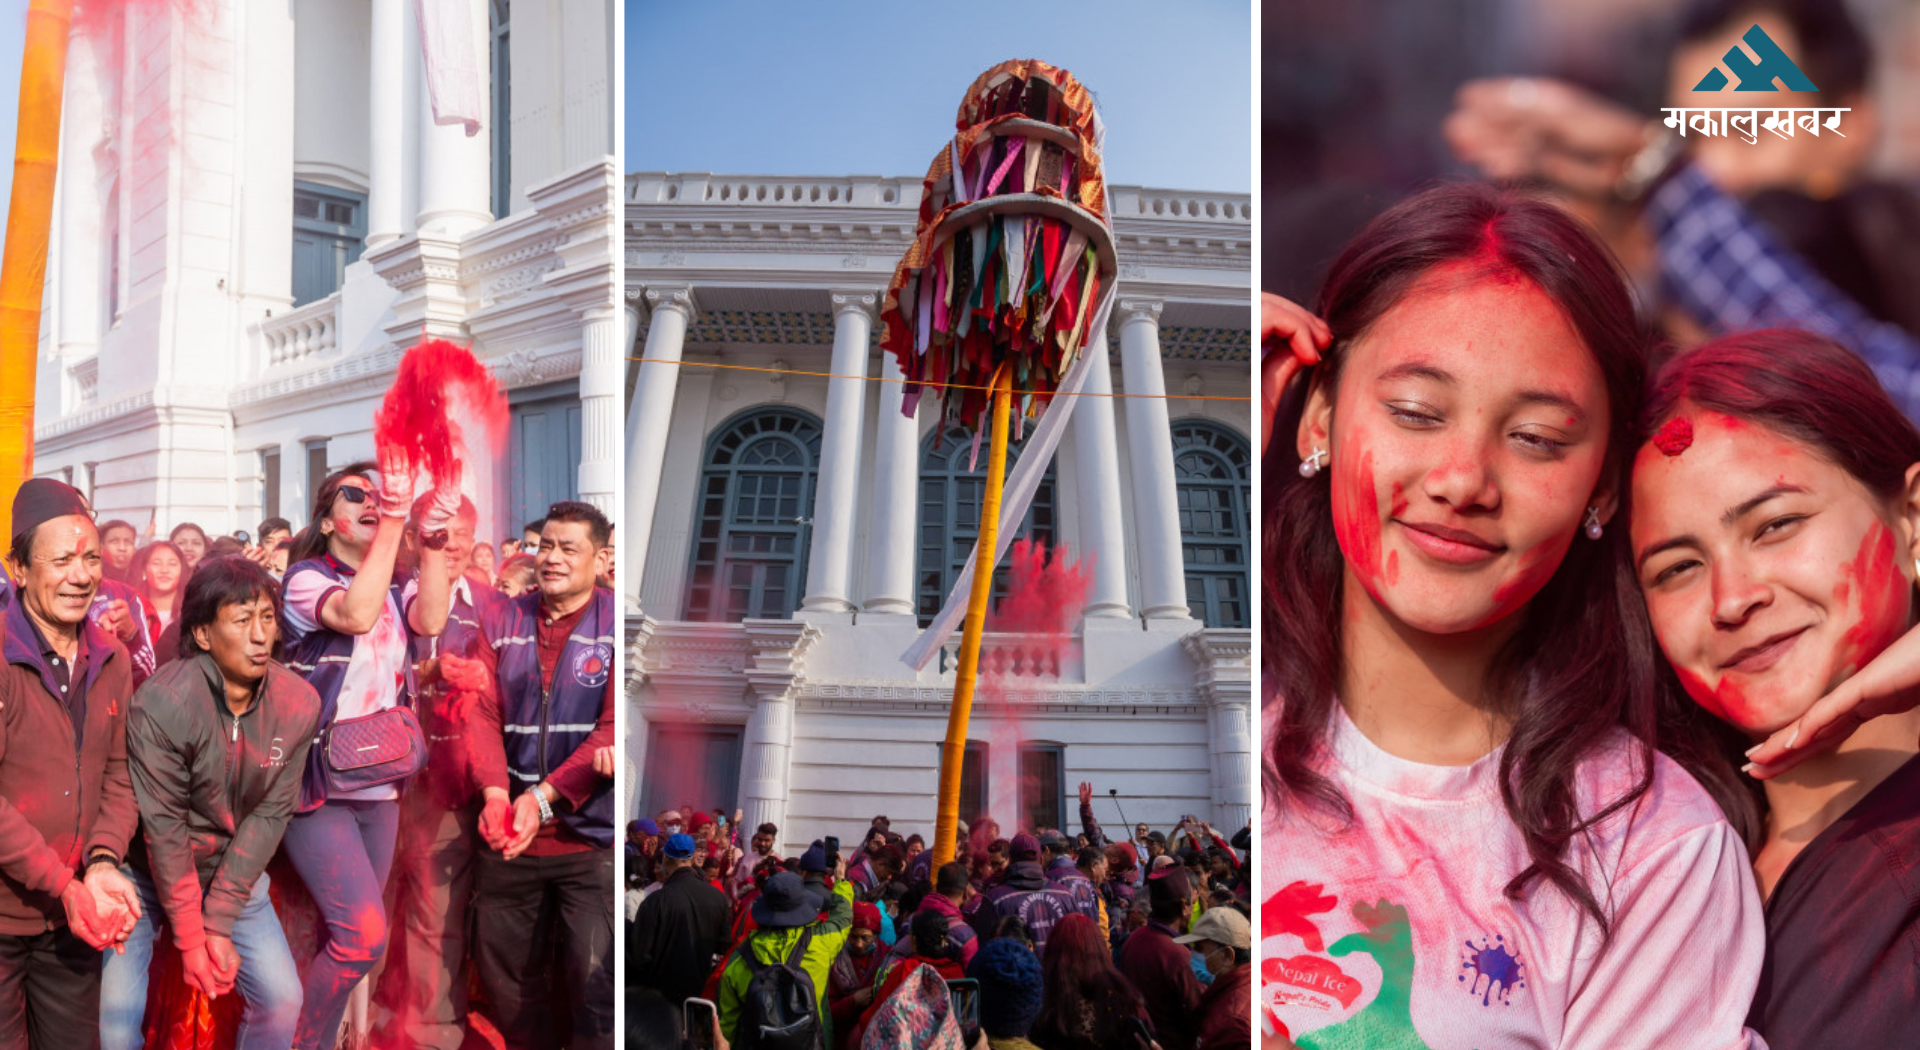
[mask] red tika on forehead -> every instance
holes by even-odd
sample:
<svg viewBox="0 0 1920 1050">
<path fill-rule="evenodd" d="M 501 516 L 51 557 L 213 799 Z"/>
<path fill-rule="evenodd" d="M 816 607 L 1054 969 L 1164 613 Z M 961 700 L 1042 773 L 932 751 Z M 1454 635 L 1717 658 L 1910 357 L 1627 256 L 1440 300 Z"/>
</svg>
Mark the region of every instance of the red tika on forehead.
<svg viewBox="0 0 1920 1050">
<path fill-rule="evenodd" d="M 1652 437 L 1652 442 L 1661 452 L 1670 457 L 1679 456 L 1693 443 L 1694 433 L 1690 421 L 1683 417 L 1673 417 Z"/>
</svg>

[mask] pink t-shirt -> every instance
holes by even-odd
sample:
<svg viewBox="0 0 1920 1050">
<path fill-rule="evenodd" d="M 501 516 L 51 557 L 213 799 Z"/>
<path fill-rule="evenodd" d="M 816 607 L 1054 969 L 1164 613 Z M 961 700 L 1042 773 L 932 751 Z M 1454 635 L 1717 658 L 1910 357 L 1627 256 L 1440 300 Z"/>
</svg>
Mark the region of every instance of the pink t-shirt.
<svg viewBox="0 0 1920 1050">
<path fill-rule="evenodd" d="M 1507 899 L 1503 887 L 1528 864 L 1523 838 L 1499 798 L 1499 750 L 1466 767 L 1433 767 L 1399 759 L 1371 743 L 1337 706 L 1325 770 L 1353 805 L 1354 823 L 1342 830 L 1330 815 L 1270 798 L 1264 816 L 1259 1011 L 1266 1033 L 1285 1032 L 1304 1050 L 1630 1050 L 1764 1050 L 1764 1041 L 1743 1027 L 1764 956 L 1763 914 L 1744 847 L 1711 798 L 1685 771 L 1664 756 L 1656 756 L 1651 789 L 1569 846 L 1566 856 L 1612 917 L 1610 942 L 1564 893 L 1537 880 L 1520 901 Z M 1640 761 L 1625 733 L 1615 729 L 1577 774 L 1582 812 L 1593 812 L 1634 782 Z"/>
<path fill-rule="evenodd" d="M 335 721 L 366 716 L 397 705 L 405 680 L 408 658 L 408 639 L 401 611 L 389 588 L 381 615 L 371 632 L 356 637 L 347 672 L 336 701 Z M 329 593 L 346 587 L 318 572 L 302 572 L 286 585 L 283 595 L 283 615 L 303 633 L 325 628 L 319 622 L 319 605 Z M 353 792 L 329 793 L 332 799 L 373 801 L 398 798 L 397 785 L 388 784 Z"/>
</svg>

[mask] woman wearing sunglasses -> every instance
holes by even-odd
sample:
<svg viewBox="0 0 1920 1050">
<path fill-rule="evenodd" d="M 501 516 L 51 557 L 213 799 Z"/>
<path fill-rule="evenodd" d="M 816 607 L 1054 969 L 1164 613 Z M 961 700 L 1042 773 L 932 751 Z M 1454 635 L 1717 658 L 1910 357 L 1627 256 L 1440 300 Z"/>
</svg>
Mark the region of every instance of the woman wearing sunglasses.
<svg viewBox="0 0 1920 1050">
<path fill-rule="evenodd" d="M 440 635 L 448 615 L 450 587 L 444 563 L 447 528 L 462 500 L 457 484 L 437 488 L 422 521 L 417 595 L 404 606 L 395 564 L 413 495 L 413 477 L 404 455 L 386 454 L 379 465 L 359 462 L 329 476 L 318 492 L 310 522 L 294 540 L 283 593 L 288 665 L 309 680 L 322 697 L 321 742 L 340 725 L 353 721 L 357 730 L 372 730 L 363 749 L 378 748 L 408 723 L 382 714 L 412 699 L 411 640 Z M 290 820 L 282 846 L 315 901 L 325 925 L 324 946 L 307 971 L 302 1011 L 293 1046 L 311 1050 L 334 1045 L 349 994 L 385 952 L 387 922 L 382 897 L 394 852 L 400 781 L 352 786 L 373 779 L 332 753 L 339 748 L 315 745 L 303 779 L 300 812 Z"/>
</svg>

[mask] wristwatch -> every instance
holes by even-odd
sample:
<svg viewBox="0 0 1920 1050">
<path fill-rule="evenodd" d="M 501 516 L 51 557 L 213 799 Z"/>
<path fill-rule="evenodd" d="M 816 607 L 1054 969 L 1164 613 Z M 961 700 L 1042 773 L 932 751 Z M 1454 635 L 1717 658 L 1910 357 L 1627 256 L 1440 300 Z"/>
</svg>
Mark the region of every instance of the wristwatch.
<svg viewBox="0 0 1920 1050">
<path fill-rule="evenodd" d="M 448 530 L 443 528 L 432 532 L 423 533 L 420 538 L 422 546 L 426 549 L 437 551 L 444 550 L 449 543 L 450 537 Z"/>
<path fill-rule="evenodd" d="M 554 818 L 554 812 L 544 792 L 541 788 L 545 785 L 537 785 L 532 791 L 538 805 L 541 822 L 543 826 L 551 822 Z"/>
</svg>

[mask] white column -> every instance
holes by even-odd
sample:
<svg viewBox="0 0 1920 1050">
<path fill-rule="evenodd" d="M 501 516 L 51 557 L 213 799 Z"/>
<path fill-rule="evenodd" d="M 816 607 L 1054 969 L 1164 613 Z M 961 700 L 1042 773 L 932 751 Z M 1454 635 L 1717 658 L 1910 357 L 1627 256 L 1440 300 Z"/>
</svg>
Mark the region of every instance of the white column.
<svg viewBox="0 0 1920 1050">
<path fill-rule="evenodd" d="M 794 704 L 790 698 L 781 695 L 759 697 L 749 718 L 743 743 L 741 790 L 744 827 L 755 827 L 770 821 L 785 830 L 785 810 L 788 798 L 788 772 L 793 733 Z"/>
<path fill-rule="evenodd" d="M 612 436 L 620 418 L 619 402 L 623 389 L 622 345 L 623 311 L 610 304 L 587 310 L 583 316 L 583 357 L 580 377 L 582 448 L 578 477 L 580 497 L 613 517 L 619 451 L 618 440 Z"/>
<path fill-rule="evenodd" d="M 866 613 L 914 615 L 915 610 L 914 570 L 917 533 L 918 447 L 917 418 L 903 414 L 904 395 L 903 374 L 893 354 L 882 351 L 882 379 L 878 393 L 875 462 L 871 477 L 873 509 L 869 540 L 870 552 L 865 609 Z"/>
<path fill-rule="evenodd" d="M 1142 585 L 1142 612 L 1148 619 L 1189 619 L 1177 505 L 1176 479 L 1157 327 L 1164 303 L 1153 299 L 1123 298 L 1120 303 L 1122 318 L 1121 340 L 1124 387 L 1129 394 L 1145 395 L 1127 398 L 1126 408 L 1136 530 Z"/>
<path fill-rule="evenodd" d="M 1110 363 L 1107 333 L 1102 331 L 1090 338 L 1083 352 L 1089 356 L 1089 376 L 1072 418 L 1079 521 L 1079 555 L 1083 563 L 1091 556 L 1093 569 L 1085 616 L 1096 618 L 1126 618 L 1131 616 L 1126 593 L 1124 536 Z"/>
<path fill-rule="evenodd" d="M 94 151 L 101 139 L 102 121 L 94 47 L 86 36 L 77 36 L 70 42 L 58 173 L 58 240 L 52 257 L 59 266 L 54 284 L 57 304 L 55 332 L 60 371 L 95 353 L 100 332 L 106 268 L 102 266 L 102 222 L 107 208 L 118 208 L 118 200 L 104 198 Z M 73 410 L 70 403 L 41 415 L 43 421 Z"/>
<path fill-rule="evenodd" d="M 817 482 L 806 594 L 801 608 L 807 612 L 850 613 L 856 609 L 849 592 L 862 418 L 869 337 L 878 294 L 873 290 L 833 291 L 834 341 L 829 371 L 839 378 L 830 379 L 820 468 Z"/>
<path fill-rule="evenodd" d="M 418 228 L 456 238 L 493 221 L 490 206 L 491 126 L 484 122 L 478 133 L 470 137 L 460 125 L 435 125 L 430 99 L 423 82 L 416 118 L 421 145 Z M 484 48 L 489 36 L 486 0 L 462 0 L 461 9 L 468 15 L 474 46 Z M 483 64 L 482 98 L 489 97 Z M 423 61 L 417 53 L 410 61 Z"/>
<path fill-rule="evenodd" d="M 621 524 L 623 589 L 632 604 L 638 607 L 668 437 L 669 425 L 686 332 L 696 313 L 691 287 L 650 287 L 645 294 L 651 309 L 651 322 L 636 385 L 627 420 L 627 494 L 625 519 Z"/>
<path fill-rule="evenodd" d="M 1251 726 L 1252 716 L 1250 704 L 1243 698 L 1237 700 L 1217 696 L 1210 710 L 1210 751 L 1213 757 L 1215 826 L 1227 837 L 1250 819 L 1253 798 Z"/>
<path fill-rule="evenodd" d="M 286 310 L 293 302 L 292 280 L 295 81 L 291 58 L 295 50 L 295 27 L 292 5 L 249 4 L 235 6 L 236 22 L 245 46 L 237 48 L 240 87 L 232 96 L 239 112 L 244 149 L 238 152 L 240 192 L 236 204 L 240 222 L 238 251 L 234 255 L 228 288 L 238 296 L 237 314 L 253 319 Z"/>
<path fill-rule="evenodd" d="M 371 0 L 369 69 L 370 73 L 368 229 L 364 246 L 369 250 L 398 239 L 404 231 L 404 105 L 399 102 L 404 96 L 403 84 L 407 78 L 406 20 L 412 18 L 410 5 L 401 0 Z"/>
</svg>

